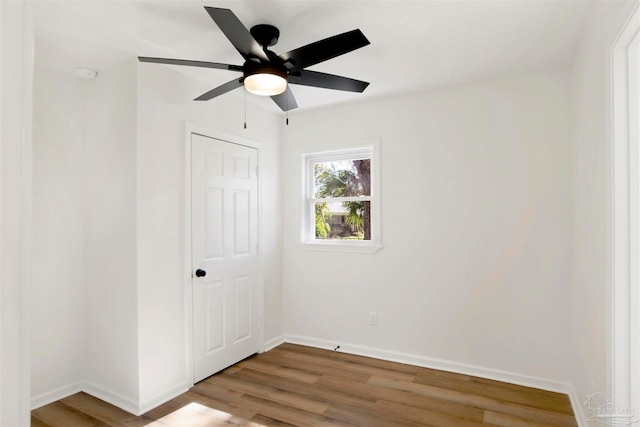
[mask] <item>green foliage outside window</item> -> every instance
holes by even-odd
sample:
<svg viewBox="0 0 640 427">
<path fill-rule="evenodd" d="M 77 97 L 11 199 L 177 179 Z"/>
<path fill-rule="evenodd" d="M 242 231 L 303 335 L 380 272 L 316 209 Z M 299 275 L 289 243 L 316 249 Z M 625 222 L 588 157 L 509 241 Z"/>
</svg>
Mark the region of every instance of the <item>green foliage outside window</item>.
<svg viewBox="0 0 640 427">
<path fill-rule="evenodd" d="M 315 198 L 357 197 L 364 196 L 370 196 L 371 192 L 370 183 L 370 159 L 360 160 L 314 163 L 314 174 Z M 317 239 L 336 239 L 371 240 L 370 221 L 370 201 L 342 201 L 340 212 L 331 212 L 335 202 L 318 202 L 315 206 L 315 227 Z"/>
</svg>

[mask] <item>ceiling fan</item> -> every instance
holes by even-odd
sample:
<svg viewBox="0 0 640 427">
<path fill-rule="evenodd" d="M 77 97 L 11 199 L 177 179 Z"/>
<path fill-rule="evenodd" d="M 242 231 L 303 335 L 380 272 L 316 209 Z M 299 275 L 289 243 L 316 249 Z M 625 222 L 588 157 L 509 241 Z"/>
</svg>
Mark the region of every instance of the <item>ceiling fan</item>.
<svg viewBox="0 0 640 427">
<path fill-rule="evenodd" d="M 267 49 L 277 43 L 280 33 L 278 29 L 272 25 L 260 24 L 252 27 L 249 32 L 231 10 L 204 6 L 207 12 L 245 60 L 243 66 L 213 62 L 147 57 L 138 57 L 139 61 L 144 62 L 189 66 L 227 70 L 242 73 L 242 77 L 236 78 L 199 96 L 196 100 L 209 100 L 244 85 L 249 92 L 265 96 L 270 96 L 284 112 L 298 107 L 297 103 L 288 85 L 294 84 L 362 93 L 370 83 L 341 76 L 308 70 L 306 68 L 371 44 L 359 29 L 347 32 L 315 42 L 279 55 Z"/>
</svg>

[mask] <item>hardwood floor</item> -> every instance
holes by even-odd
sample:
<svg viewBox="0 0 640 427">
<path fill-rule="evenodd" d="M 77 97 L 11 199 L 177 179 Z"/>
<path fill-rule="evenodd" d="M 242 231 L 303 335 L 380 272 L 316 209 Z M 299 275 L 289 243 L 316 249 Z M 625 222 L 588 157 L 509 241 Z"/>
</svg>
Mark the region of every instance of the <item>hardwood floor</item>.
<svg viewBox="0 0 640 427">
<path fill-rule="evenodd" d="M 32 411 L 32 427 L 79 426 L 176 427 L 261 426 L 479 426 L 577 426 L 568 396 L 561 394 L 490 380 L 291 344 L 284 344 L 268 352 L 251 357 L 197 384 L 186 393 L 139 417 L 135 416 L 81 392 Z"/>
</svg>

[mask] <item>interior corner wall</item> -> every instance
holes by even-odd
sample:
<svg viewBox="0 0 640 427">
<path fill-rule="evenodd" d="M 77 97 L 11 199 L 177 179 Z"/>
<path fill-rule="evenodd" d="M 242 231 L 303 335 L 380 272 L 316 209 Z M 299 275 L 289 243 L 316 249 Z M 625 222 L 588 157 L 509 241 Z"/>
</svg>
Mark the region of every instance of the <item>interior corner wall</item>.
<svg viewBox="0 0 640 427">
<path fill-rule="evenodd" d="M 83 173 L 83 88 L 78 77 L 36 67 L 34 75 L 33 170 L 32 256 L 31 291 L 31 384 L 32 406 L 40 406 L 58 398 L 68 391 L 77 391 L 82 380 L 84 337 L 84 270 Z"/>
<path fill-rule="evenodd" d="M 137 71 L 135 59 L 131 59 L 102 70 L 86 87 L 83 116 L 84 120 L 83 186 L 84 250 L 84 297 L 85 310 L 84 351 L 86 390 L 95 395 L 133 412 L 137 411 L 139 391 L 137 292 L 136 237 L 136 121 Z"/>
<path fill-rule="evenodd" d="M 572 368 L 572 382 L 582 402 L 590 393 L 601 392 L 611 399 L 611 317 L 611 262 L 612 240 L 611 232 L 612 194 L 611 161 L 612 147 L 610 118 L 611 112 L 611 48 L 637 2 L 596 2 L 572 70 L 572 109 L 573 137 L 572 156 L 574 160 L 572 188 L 573 199 L 572 266 L 573 271 L 572 308 L 572 335 L 573 339 Z"/>
<path fill-rule="evenodd" d="M 265 341 L 282 335 L 281 310 L 281 262 L 280 147 L 281 133 L 280 116 L 257 108 L 252 102 L 248 106 L 248 128 L 243 128 L 244 109 L 243 97 L 236 93 L 229 93 L 208 102 L 193 102 L 194 97 L 211 89 L 210 85 L 193 80 L 170 68 L 153 64 L 139 64 L 137 95 L 137 231 L 137 269 L 140 389 L 140 400 L 143 407 L 151 406 L 191 385 L 187 347 L 191 341 L 186 334 L 187 326 L 185 297 L 188 292 L 188 279 L 191 266 L 184 266 L 184 254 L 192 249 L 185 246 L 185 152 L 185 123 L 188 122 L 221 134 L 234 135 L 260 143 L 260 253 L 263 266 L 265 305 Z M 255 101 L 270 102 L 264 98 Z"/>
<path fill-rule="evenodd" d="M 298 243 L 300 202 L 299 185 L 284 187 L 284 296 L 285 334 L 313 341 L 378 349 L 387 354 L 403 355 L 565 383 L 569 378 L 571 286 L 571 218 L 570 83 L 568 70 L 519 76 L 292 114 L 285 132 L 283 182 L 299 182 L 300 146 L 330 144 L 343 140 L 376 137 L 381 139 L 381 228 L 383 249 L 374 254 L 327 253 L 300 249 Z M 377 326 L 368 325 L 370 311 L 378 312 Z"/>
<path fill-rule="evenodd" d="M 237 135 L 260 143 L 261 255 L 265 299 L 264 312 L 264 337 L 267 342 L 282 335 L 281 180 L 281 116 L 249 106 L 249 129 L 242 129 L 243 97 L 232 97 L 219 102 L 193 103 L 192 92 L 206 91 L 206 86 L 165 67 L 140 66 L 133 58 L 101 71 L 95 80 L 81 82 L 74 77 L 49 70 L 37 69 L 36 82 L 34 174 L 34 257 L 41 258 L 40 269 L 34 269 L 36 295 L 32 297 L 33 383 L 32 403 L 38 406 L 81 389 L 133 413 L 141 413 L 191 386 L 188 356 L 184 254 L 185 210 L 185 120 L 220 133 Z"/>
</svg>

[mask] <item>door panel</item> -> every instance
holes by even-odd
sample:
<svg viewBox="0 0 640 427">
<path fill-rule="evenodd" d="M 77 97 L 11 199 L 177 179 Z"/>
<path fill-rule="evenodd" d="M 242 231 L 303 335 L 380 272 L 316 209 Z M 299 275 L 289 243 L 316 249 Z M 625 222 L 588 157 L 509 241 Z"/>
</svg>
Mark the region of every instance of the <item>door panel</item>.
<svg viewBox="0 0 640 427">
<path fill-rule="evenodd" d="M 234 282 L 235 300 L 235 338 L 234 342 L 238 342 L 251 336 L 251 301 L 250 276 L 241 276 L 235 278 Z"/>
<path fill-rule="evenodd" d="M 258 331 L 257 224 L 257 149 L 202 136 L 192 133 L 192 270 L 201 269 L 207 271 L 204 277 L 193 277 L 194 381 L 199 381 L 257 352 L 259 343 Z"/>
<path fill-rule="evenodd" d="M 214 352 L 224 346 L 224 317 L 223 294 L 223 281 L 206 284 L 206 329 L 207 337 L 205 352 L 207 354 Z"/>
<path fill-rule="evenodd" d="M 234 247 L 233 256 L 240 256 L 249 254 L 250 248 L 250 240 L 251 236 L 250 229 L 250 203 L 249 201 L 250 195 L 248 191 L 236 190 L 233 194 L 234 229 Z"/>
<path fill-rule="evenodd" d="M 220 236 L 223 236 L 223 191 L 219 188 L 214 188 L 206 191 L 205 196 L 205 212 L 204 217 L 206 222 L 205 227 L 205 258 L 210 259 L 215 259 L 223 257 L 223 242 Z"/>
</svg>

